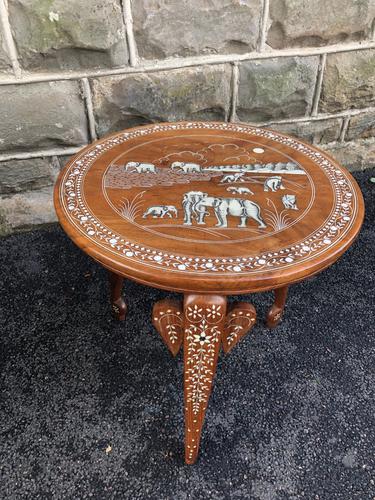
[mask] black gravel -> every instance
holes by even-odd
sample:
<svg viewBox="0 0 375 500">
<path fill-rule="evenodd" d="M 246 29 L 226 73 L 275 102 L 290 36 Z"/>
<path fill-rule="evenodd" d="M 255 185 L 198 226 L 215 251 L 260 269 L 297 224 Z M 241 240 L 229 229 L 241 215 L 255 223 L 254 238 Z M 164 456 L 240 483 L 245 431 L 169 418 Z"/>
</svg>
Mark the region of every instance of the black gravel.
<svg viewBox="0 0 375 500">
<path fill-rule="evenodd" d="M 368 181 L 375 171 L 355 174 L 365 194 L 367 209 L 366 223 L 357 242 L 339 262 L 319 276 L 291 289 L 284 322 L 274 331 L 269 331 L 260 320 L 250 335 L 228 356 L 221 356 L 214 389 L 207 414 L 199 460 L 193 467 L 183 464 L 182 357 L 172 358 L 151 326 L 150 316 L 153 303 L 169 294 L 128 282 L 125 289 L 128 298 L 129 312 L 125 325 L 112 320 L 107 298 L 106 272 L 73 245 L 58 226 L 0 239 L 1 272 L 1 342 L 0 499 L 7 499 L 215 499 L 371 499 L 375 499 L 375 448 L 374 233 L 375 185 Z M 251 296 L 261 319 L 272 301 L 271 294 Z"/>
</svg>

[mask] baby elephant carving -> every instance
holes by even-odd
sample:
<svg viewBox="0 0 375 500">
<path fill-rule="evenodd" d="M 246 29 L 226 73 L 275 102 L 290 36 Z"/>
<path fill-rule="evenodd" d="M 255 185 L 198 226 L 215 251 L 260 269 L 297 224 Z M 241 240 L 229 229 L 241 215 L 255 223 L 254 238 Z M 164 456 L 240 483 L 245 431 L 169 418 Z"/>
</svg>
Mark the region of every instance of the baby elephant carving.
<svg viewBox="0 0 375 500">
<path fill-rule="evenodd" d="M 275 192 L 280 189 L 285 189 L 285 188 L 282 184 L 282 180 L 281 176 L 274 176 L 266 179 L 264 183 L 264 191 L 268 192 L 269 191 Z"/>
<path fill-rule="evenodd" d="M 199 164 L 193 163 L 175 161 L 171 164 L 171 168 L 172 170 L 176 170 L 176 169 L 186 174 L 187 173 L 200 172 L 201 168 Z"/>
<path fill-rule="evenodd" d="M 177 209 L 176 207 L 171 205 L 171 206 L 164 205 L 162 206 L 152 206 L 147 209 L 144 213 L 142 217 L 146 218 L 150 215 L 154 218 L 162 218 L 166 215 L 171 218 L 174 216 L 177 217 L 178 213 Z"/>
<path fill-rule="evenodd" d="M 136 162 L 131 161 L 126 164 L 124 168 L 126 172 L 133 169 L 138 173 L 156 173 L 155 165 L 154 165 L 150 163 L 146 163 Z"/>
</svg>

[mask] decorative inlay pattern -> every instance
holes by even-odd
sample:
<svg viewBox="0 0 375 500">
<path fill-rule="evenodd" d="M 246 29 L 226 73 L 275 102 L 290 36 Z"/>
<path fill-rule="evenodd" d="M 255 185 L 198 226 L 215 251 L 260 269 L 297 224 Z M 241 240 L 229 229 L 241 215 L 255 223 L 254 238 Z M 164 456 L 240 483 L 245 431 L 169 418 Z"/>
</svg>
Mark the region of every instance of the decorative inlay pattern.
<svg viewBox="0 0 375 500">
<path fill-rule="evenodd" d="M 254 325 L 256 321 L 256 311 L 253 305 L 245 302 L 239 302 L 233 304 L 227 315 L 222 341 L 224 352 L 227 353 L 245 336 Z"/>
<path fill-rule="evenodd" d="M 215 371 L 226 312 L 226 300 L 222 297 L 215 297 L 209 301 L 203 296 L 189 296 L 185 308 L 184 376 L 185 382 L 186 460 L 192 462 L 197 453 L 204 415 L 206 410 Z"/>
<path fill-rule="evenodd" d="M 215 344 L 219 342 L 221 333 L 217 325 L 221 322 L 223 315 L 222 306 L 218 306 L 212 305 L 208 307 L 199 307 L 195 305 L 187 308 L 186 316 L 190 323 L 185 332 L 188 343 L 188 368 L 185 374 L 185 377 L 188 388 L 187 393 L 187 402 L 192 403 L 192 409 L 194 414 L 198 414 L 201 407 L 206 405 L 208 397 L 207 396 L 208 385 L 213 375 L 213 367 L 215 351 Z"/>
<path fill-rule="evenodd" d="M 183 342 L 183 319 L 182 304 L 176 300 L 164 299 L 155 303 L 153 310 L 153 317 L 152 321 L 154 326 L 157 330 L 168 348 L 174 356 L 176 356 Z"/>
<path fill-rule="evenodd" d="M 357 211 L 356 193 L 350 179 L 327 158 L 312 148 L 295 140 L 264 129 L 230 123 L 183 123 L 178 124 L 160 124 L 119 134 L 104 140 L 82 154 L 74 161 L 65 174 L 60 193 L 61 203 L 71 222 L 94 244 L 130 261 L 140 262 L 145 265 L 186 273 L 214 273 L 218 274 L 235 273 L 258 273 L 285 268 L 316 257 L 334 245 L 343 238 L 351 226 Z M 195 129 L 241 132 L 268 139 L 302 153 L 324 171 L 332 186 L 335 196 L 335 203 L 330 215 L 322 226 L 318 228 L 305 239 L 276 251 L 268 252 L 253 256 L 241 256 L 230 258 L 209 258 L 177 254 L 146 246 L 127 240 L 102 223 L 88 208 L 82 195 L 83 179 L 93 162 L 110 149 L 138 137 L 146 137 L 160 131 L 194 130 Z M 293 209 L 293 199 L 286 199 L 288 207 Z"/>
</svg>

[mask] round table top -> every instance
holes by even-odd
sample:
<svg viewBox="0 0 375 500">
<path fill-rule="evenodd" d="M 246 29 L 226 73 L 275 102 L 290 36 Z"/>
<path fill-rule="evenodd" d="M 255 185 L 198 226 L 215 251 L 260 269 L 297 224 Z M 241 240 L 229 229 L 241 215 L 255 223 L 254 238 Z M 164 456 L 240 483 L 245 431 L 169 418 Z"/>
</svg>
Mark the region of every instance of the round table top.
<svg viewBox="0 0 375 500">
<path fill-rule="evenodd" d="M 298 140 L 267 129 L 242 124 L 213 122 L 182 122 L 158 124 L 130 129 L 106 137 L 91 144 L 72 158 L 61 173 L 55 187 L 55 207 L 63 228 L 77 245 L 107 268 L 119 274 L 154 287 L 186 292 L 232 294 L 277 288 L 306 278 L 329 266 L 350 246 L 360 229 L 364 214 L 362 195 L 355 181 L 348 172 L 324 152 Z"/>
</svg>

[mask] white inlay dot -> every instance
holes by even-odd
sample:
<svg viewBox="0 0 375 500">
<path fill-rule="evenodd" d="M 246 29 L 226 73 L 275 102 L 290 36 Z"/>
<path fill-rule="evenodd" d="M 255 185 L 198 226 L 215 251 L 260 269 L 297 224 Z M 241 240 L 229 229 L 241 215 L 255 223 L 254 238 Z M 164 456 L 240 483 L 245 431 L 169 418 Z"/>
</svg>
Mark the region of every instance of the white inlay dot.
<svg viewBox="0 0 375 500">
<path fill-rule="evenodd" d="M 264 149 L 259 147 L 255 147 L 254 149 L 253 147 L 253 152 L 257 154 L 261 154 L 264 153 L 265 150 Z"/>
</svg>

